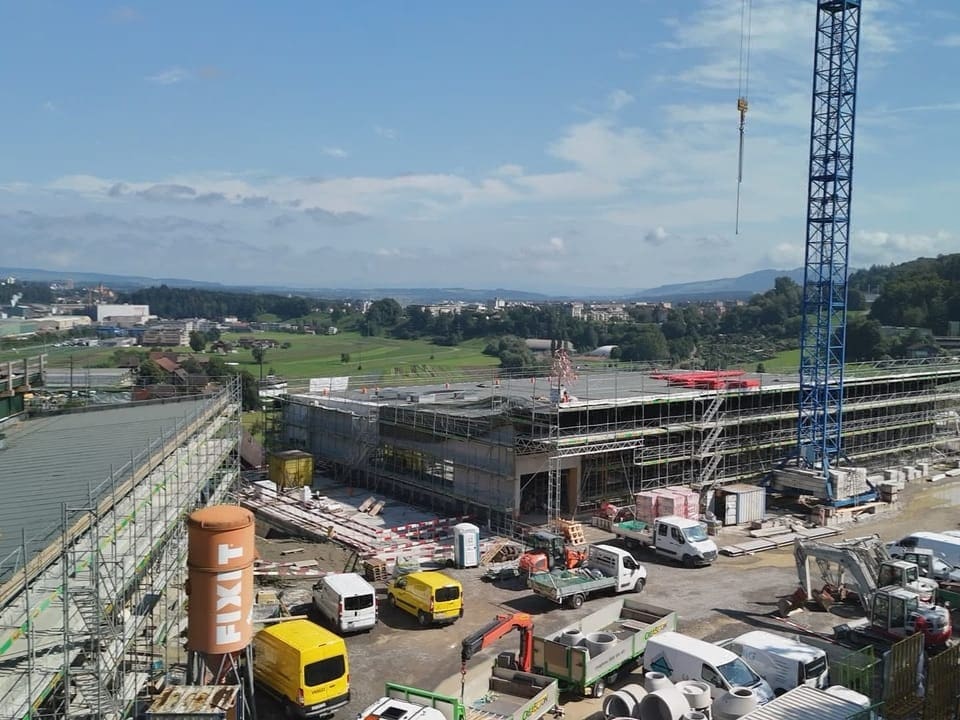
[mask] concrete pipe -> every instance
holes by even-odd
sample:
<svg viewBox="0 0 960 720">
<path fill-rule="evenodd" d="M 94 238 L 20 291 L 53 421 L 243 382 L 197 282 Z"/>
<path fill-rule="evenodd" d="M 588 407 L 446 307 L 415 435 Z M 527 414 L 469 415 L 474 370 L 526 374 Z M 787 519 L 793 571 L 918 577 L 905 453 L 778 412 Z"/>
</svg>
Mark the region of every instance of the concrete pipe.
<svg viewBox="0 0 960 720">
<path fill-rule="evenodd" d="M 735 687 L 721 696 L 712 704 L 712 714 L 713 720 L 736 720 L 760 706 L 758 698 L 752 689 L 745 687 Z"/>
<path fill-rule="evenodd" d="M 605 632 L 590 633 L 586 636 L 585 643 L 590 657 L 595 657 L 612 648 L 616 645 L 616 636 Z"/>
<path fill-rule="evenodd" d="M 582 633 L 579 629 L 573 629 L 569 630 L 565 630 L 556 637 L 556 641 L 567 646 L 575 646 L 581 643 L 584 637 Z"/>
<path fill-rule="evenodd" d="M 685 680 L 676 683 L 676 687 L 683 693 L 691 709 L 696 710 L 704 710 L 710 708 L 712 700 L 710 687 L 705 682 L 697 680 Z"/>
<path fill-rule="evenodd" d="M 639 718 L 639 707 L 642 699 L 646 696 L 647 692 L 641 684 L 632 683 L 624 686 L 618 691 L 628 695 L 629 695 L 634 699 L 635 703 L 633 710 L 631 714 L 633 718 Z"/>
<path fill-rule="evenodd" d="M 686 700 L 681 692 L 673 684 L 647 694 L 641 702 L 639 712 L 639 720 L 681 720 L 684 713 L 690 709 Z"/>
<path fill-rule="evenodd" d="M 605 696 L 602 706 L 602 711 L 605 718 L 609 720 L 613 717 L 637 716 L 639 704 L 647 693 L 639 684 L 628 684 L 617 691 Z"/>
<path fill-rule="evenodd" d="M 707 720 L 707 715 L 700 711 L 691 709 L 686 712 L 682 715 L 682 720 Z"/>
<path fill-rule="evenodd" d="M 667 676 L 663 673 L 655 671 L 649 671 L 644 674 L 644 688 L 649 693 L 667 687 L 671 687 L 673 684 Z"/>
</svg>

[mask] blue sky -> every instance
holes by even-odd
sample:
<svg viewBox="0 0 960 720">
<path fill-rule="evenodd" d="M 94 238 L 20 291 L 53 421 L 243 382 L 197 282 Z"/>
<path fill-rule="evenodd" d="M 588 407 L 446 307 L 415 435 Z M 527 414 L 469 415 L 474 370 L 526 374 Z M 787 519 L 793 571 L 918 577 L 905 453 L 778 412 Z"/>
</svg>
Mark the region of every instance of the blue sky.
<svg viewBox="0 0 960 720">
<path fill-rule="evenodd" d="M 753 0 L 749 96 L 741 232 L 734 236 L 741 2 L 737 0 L 630 1 L 597 3 L 517 2 L 160 2 L 126 5 L 35 1 L 0 6 L 0 158 L 0 233 L 3 265 L 313 287 L 465 286 L 563 292 L 629 289 L 740 274 L 764 267 L 794 268 L 802 263 L 815 1 Z M 956 251 L 960 232 L 956 212 L 960 95 L 953 68 L 960 67 L 960 6 L 946 0 L 864 0 L 851 262 L 860 266 Z"/>
</svg>

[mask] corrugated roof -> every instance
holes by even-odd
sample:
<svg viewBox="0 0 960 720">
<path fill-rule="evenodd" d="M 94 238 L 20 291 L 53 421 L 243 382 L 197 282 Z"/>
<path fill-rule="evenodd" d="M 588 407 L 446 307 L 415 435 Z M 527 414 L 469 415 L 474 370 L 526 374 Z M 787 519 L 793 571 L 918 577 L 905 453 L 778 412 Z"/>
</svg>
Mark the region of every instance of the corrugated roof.
<svg viewBox="0 0 960 720">
<path fill-rule="evenodd" d="M 70 509 L 89 506 L 89 489 L 103 485 L 103 491 L 109 490 L 111 467 L 116 473 L 162 434 L 173 431 L 176 422 L 194 416 L 205 400 L 188 400 L 181 402 L 138 404 L 92 409 L 88 411 L 27 420 L 6 430 L 6 447 L 0 453 L 0 578 L 8 572 L 8 555 L 20 547 L 22 530 L 26 531 L 28 557 L 43 549 L 59 528 L 61 521 L 61 503 L 65 502 Z"/>
<path fill-rule="evenodd" d="M 742 716 L 740 720 L 850 720 L 868 716 L 867 710 L 843 698 L 821 690 L 804 686 L 800 686 L 787 692 L 763 706 Z"/>
</svg>

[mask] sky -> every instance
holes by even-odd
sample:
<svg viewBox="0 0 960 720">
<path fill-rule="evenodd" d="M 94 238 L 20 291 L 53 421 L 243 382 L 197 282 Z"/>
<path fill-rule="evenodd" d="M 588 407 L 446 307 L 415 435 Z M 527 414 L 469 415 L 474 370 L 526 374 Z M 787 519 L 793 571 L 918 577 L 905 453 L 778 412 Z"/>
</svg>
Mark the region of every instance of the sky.
<svg viewBox="0 0 960 720">
<path fill-rule="evenodd" d="M 279 2 L 169 0 L 131 4 L 33 0 L 2 3 L 0 14 L 0 264 L 15 267 L 196 279 L 223 283 L 346 288 L 435 287 L 503 288 L 552 293 L 623 291 L 737 275 L 763 268 L 795 268 L 803 263 L 815 0 L 751 0 L 749 63 L 741 63 L 741 0 L 558 2 L 552 0 Z M 957 123 L 960 119 L 960 6 L 953 0 L 863 0 L 850 263 L 855 268 L 956 251 L 960 237 Z M 748 95 L 740 231 L 735 233 L 738 120 L 736 100 L 743 87 Z"/>
</svg>

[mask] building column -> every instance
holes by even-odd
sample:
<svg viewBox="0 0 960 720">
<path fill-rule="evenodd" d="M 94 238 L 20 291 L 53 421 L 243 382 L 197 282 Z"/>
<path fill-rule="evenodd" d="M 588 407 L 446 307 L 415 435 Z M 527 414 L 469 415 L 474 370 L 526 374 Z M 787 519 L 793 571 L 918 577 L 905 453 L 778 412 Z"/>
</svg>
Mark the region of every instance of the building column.
<svg viewBox="0 0 960 720">
<path fill-rule="evenodd" d="M 575 457 L 576 465 L 567 469 L 565 481 L 566 485 L 567 505 L 567 512 L 572 518 L 576 512 L 577 500 L 579 495 L 580 479 L 580 457 Z"/>
</svg>

